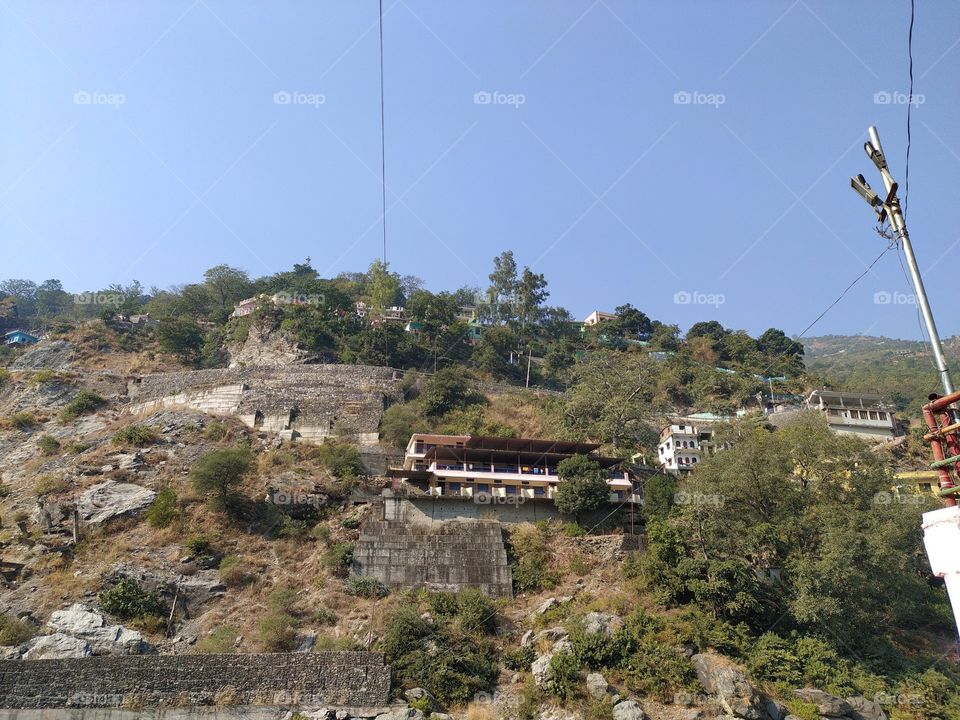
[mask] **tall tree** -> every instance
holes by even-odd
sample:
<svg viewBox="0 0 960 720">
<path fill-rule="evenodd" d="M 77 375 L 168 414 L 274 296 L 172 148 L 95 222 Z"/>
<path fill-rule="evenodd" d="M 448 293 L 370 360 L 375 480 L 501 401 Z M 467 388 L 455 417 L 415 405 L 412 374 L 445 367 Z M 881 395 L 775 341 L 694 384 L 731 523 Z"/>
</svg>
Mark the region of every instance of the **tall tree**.
<svg viewBox="0 0 960 720">
<path fill-rule="evenodd" d="M 234 304 L 245 297 L 249 297 L 252 287 L 248 274 L 244 271 L 225 264 L 221 264 L 208 269 L 204 274 L 204 283 L 214 300 L 222 309 Z"/>
</svg>

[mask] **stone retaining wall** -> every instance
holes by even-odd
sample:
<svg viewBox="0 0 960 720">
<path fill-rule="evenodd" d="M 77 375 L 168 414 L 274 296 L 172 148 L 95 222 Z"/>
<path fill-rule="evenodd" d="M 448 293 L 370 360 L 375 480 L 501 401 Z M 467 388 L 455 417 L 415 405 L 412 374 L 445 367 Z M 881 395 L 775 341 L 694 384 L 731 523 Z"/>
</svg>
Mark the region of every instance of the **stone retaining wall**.
<svg viewBox="0 0 960 720">
<path fill-rule="evenodd" d="M 362 443 L 377 443 L 380 420 L 386 405 L 400 398 L 399 373 L 388 368 L 353 365 L 293 365 L 285 367 L 249 367 L 155 374 L 134 378 L 128 382 L 129 409 L 136 413 L 152 412 L 167 407 L 184 406 L 213 414 L 234 415 L 249 427 L 319 442 L 340 432 Z"/>
<path fill-rule="evenodd" d="M 261 705 L 294 704 L 349 706 L 383 706 L 389 702 L 390 670 L 381 653 L 360 652 L 274 653 L 273 654 L 102 656 L 58 660 L 0 661 L 0 708 L 143 707 L 201 705 Z"/>
<path fill-rule="evenodd" d="M 512 575 L 508 561 L 500 523 L 495 521 L 453 521 L 431 524 L 423 524 L 368 518 L 364 523 L 354 553 L 354 567 L 360 574 L 377 578 L 387 587 L 396 589 L 423 588 L 434 590 L 457 591 L 470 587 L 479 589 L 490 597 L 512 597 Z"/>
</svg>

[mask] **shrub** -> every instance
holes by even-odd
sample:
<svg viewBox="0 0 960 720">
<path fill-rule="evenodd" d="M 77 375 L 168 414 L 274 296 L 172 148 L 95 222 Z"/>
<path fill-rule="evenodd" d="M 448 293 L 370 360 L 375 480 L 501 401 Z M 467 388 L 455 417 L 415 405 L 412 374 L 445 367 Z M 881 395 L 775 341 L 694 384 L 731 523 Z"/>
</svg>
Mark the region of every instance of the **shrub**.
<svg viewBox="0 0 960 720">
<path fill-rule="evenodd" d="M 370 599 L 375 599 L 385 597 L 388 593 L 387 588 L 376 578 L 364 576 L 352 576 L 347 579 L 347 590 L 349 594 L 359 597 Z"/>
<path fill-rule="evenodd" d="M 329 569 L 334 575 L 342 577 L 346 576 L 353 562 L 354 556 L 354 545 L 351 543 L 335 543 L 326 550 L 322 559 L 323 565 Z"/>
<path fill-rule="evenodd" d="M 249 450 L 241 448 L 214 450 L 198 458 L 191 471 L 191 478 L 194 488 L 199 494 L 209 496 L 212 504 L 222 510 L 229 510 L 232 506 L 231 497 L 235 487 L 240 484 L 244 477 L 250 470 L 252 462 L 252 454 Z"/>
<path fill-rule="evenodd" d="M 214 420 L 208 423 L 204 429 L 203 434 L 206 439 L 218 442 L 222 442 L 228 438 L 230 434 L 230 428 L 226 423 Z"/>
<path fill-rule="evenodd" d="M 1 387 L 11 381 L 11 375 L 9 371 L 5 368 L 0 368 L 0 387 Z"/>
<path fill-rule="evenodd" d="M 411 404 L 395 404 L 386 409 L 382 416 L 380 430 L 383 440 L 393 447 L 405 448 L 412 434 L 416 432 L 425 432 L 429 429 L 420 412 Z"/>
<path fill-rule="evenodd" d="M 452 410 L 465 407 L 482 402 L 483 398 L 472 386 L 464 374 L 463 368 L 455 368 L 451 367 L 442 369 L 433 375 L 427 383 L 418 401 L 424 414 L 428 416 L 439 416 Z"/>
<path fill-rule="evenodd" d="M 64 476 L 44 475 L 37 480 L 34 487 L 35 491 L 38 496 L 61 493 L 70 487 L 70 483 Z"/>
<path fill-rule="evenodd" d="M 175 491 L 169 488 L 165 488 L 158 493 L 155 499 L 148 508 L 146 512 L 147 519 L 151 526 L 158 528 L 165 528 L 169 526 L 178 515 L 177 502 L 178 499 Z"/>
<path fill-rule="evenodd" d="M 527 646 L 525 647 L 520 647 L 504 652 L 503 657 L 504 664 L 510 669 L 516 671 L 524 671 L 529 670 L 531 665 L 536 658 L 536 651 L 531 647 Z"/>
<path fill-rule="evenodd" d="M 141 425 L 134 424 L 120 429 L 113 437 L 111 442 L 116 445 L 132 445 L 138 447 L 142 447 L 152 442 L 156 439 L 156 434 L 151 428 Z"/>
<path fill-rule="evenodd" d="M 42 454 L 48 456 L 56 454 L 61 446 L 59 441 L 54 437 L 44 434 L 38 442 L 38 447 Z"/>
<path fill-rule="evenodd" d="M 338 620 L 336 613 L 323 605 L 315 610 L 311 618 L 312 622 L 321 625 L 326 625 L 331 626 L 336 624 Z"/>
<path fill-rule="evenodd" d="M 229 555 L 222 558 L 219 567 L 219 572 L 221 580 L 227 585 L 231 587 L 236 587 L 241 586 L 247 583 L 251 580 L 251 576 L 248 565 L 239 557 Z"/>
<path fill-rule="evenodd" d="M 564 703 L 568 702 L 579 694 L 579 666 L 574 656 L 567 652 L 561 652 L 554 655 L 549 662 L 546 684 L 548 691 Z"/>
<path fill-rule="evenodd" d="M 23 431 L 28 430 L 37 424 L 37 420 L 33 413 L 27 412 L 13 413 L 9 418 L 9 424 L 14 428 Z"/>
<path fill-rule="evenodd" d="M 266 617 L 260 624 L 259 637 L 263 648 L 270 652 L 290 652 L 296 647 L 296 639 L 297 619 L 285 612 L 277 612 Z"/>
<path fill-rule="evenodd" d="M 331 535 L 331 530 L 326 524 L 318 523 L 310 530 L 310 536 L 317 540 L 325 543 L 329 542 Z"/>
<path fill-rule="evenodd" d="M 207 634 L 196 643 L 195 650 L 197 653 L 208 654 L 230 654 L 236 651 L 235 644 L 238 634 L 235 628 L 231 626 L 219 626 Z"/>
<path fill-rule="evenodd" d="M 341 526 L 345 529 L 357 529 L 360 525 L 360 520 L 357 518 L 348 518 L 341 521 Z"/>
<path fill-rule="evenodd" d="M 319 448 L 319 457 L 325 468 L 333 477 L 344 478 L 355 478 L 366 474 L 367 470 L 364 465 L 358 448 L 351 443 L 327 439 Z"/>
<path fill-rule="evenodd" d="M 570 522 L 563 524 L 561 529 L 564 535 L 568 537 L 582 537 L 586 535 L 586 532 L 580 524 L 576 522 Z"/>
<path fill-rule="evenodd" d="M 304 538 L 310 533 L 310 523 L 305 520 L 299 520 L 283 514 L 278 524 L 274 530 L 274 535 L 279 538 Z"/>
<path fill-rule="evenodd" d="M 74 442 L 68 447 L 68 451 L 72 454 L 80 454 L 93 447 L 93 443 L 86 442 Z"/>
<path fill-rule="evenodd" d="M 625 683 L 628 689 L 642 695 L 650 695 L 663 702 L 667 702 L 678 692 L 692 688 L 693 672 L 691 662 L 669 647 L 650 639 L 646 639 L 639 642 L 637 649 L 626 663 L 624 670 Z"/>
<path fill-rule="evenodd" d="M 496 625 L 496 609 L 492 601 L 477 588 L 469 588 L 461 591 L 457 596 L 457 617 L 463 628 L 468 631 L 478 631 L 488 634 L 494 632 Z"/>
<path fill-rule="evenodd" d="M 193 535 L 186 541 L 185 546 L 192 558 L 207 554 L 211 551 L 212 545 L 212 541 L 210 537 L 206 535 Z"/>
<path fill-rule="evenodd" d="M 288 587 L 281 587 L 271 592 L 268 601 L 268 605 L 274 610 L 281 612 L 291 612 L 297 601 L 297 592 L 294 588 Z"/>
<path fill-rule="evenodd" d="M 48 384 L 57 380 L 58 376 L 56 372 L 48 368 L 43 368 L 34 373 L 30 378 L 29 383 L 33 385 Z"/>
<path fill-rule="evenodd" d="M 167 608 L 158 594 L 144 590 L 132 579 L 124 578 L 111 588 L 100 593 L 99 598 L 104 611 L 123 620 L 147 616 L 164 616 Z"/>
<path fill-rule="evenodd" d="M 9 646 L 18 645 L 30 639 L 35 635 L 35 631 L 33 627 L 27 623 L 19 619 L 12 617 L 6 613 L 0 612 L 0 646 Z"/>
<path fill-rule="evenodd" d="M 539 553 L 525 556 L 513 565 L 513 579 L 517 592 L 536 592 L 554 587 L 558 581 L 557 575 L 549 567 L 547 558 Z"/>
<path fill-rule="evenodd" d="M 105 404 L 106 400 L 94 392 L 86 389 L 81 389 L 67 405 L 60 411 L 60 419 L 67 421 L 72 420 L 82 415 L 93 412 Z"/>
</svg>

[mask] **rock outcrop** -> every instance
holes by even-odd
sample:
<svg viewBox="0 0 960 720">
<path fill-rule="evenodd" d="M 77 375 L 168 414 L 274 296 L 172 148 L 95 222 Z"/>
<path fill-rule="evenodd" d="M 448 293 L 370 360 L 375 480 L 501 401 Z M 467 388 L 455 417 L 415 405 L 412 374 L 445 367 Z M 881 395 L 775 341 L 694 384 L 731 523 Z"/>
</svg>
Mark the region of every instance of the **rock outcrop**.
<svg viewBox="0 0 960 720">
<path fill-rule="evenodd" d="M 716 696 L 719 704 L 729 714 L 748 720 L 767 720 L 769 716 L 763 706 L 761 697 L 748 679 L 745 673 L 726 657 L 709 653 L 693 655 L 692 659 L 698 680 L 708 692 Z"/>
<path fill-rule="evenodd" d="M 135 484 L 108 480 L 89 488 L 80 495 L 78 506 L 80 516 L 88 525 L 99 525 L 116 517 L 139 514 L 156 499 L 156 492 Z"/>
</svg>

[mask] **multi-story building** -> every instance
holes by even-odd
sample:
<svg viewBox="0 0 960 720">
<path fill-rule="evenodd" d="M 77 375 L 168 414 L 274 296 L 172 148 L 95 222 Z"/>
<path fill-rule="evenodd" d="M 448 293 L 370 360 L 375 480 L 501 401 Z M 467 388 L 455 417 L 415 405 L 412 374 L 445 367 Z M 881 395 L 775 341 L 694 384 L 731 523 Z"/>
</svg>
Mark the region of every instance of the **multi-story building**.
<svg viewBox="0 0 960 720">
<path fill-rule="evenodd" d="M 687 417 L 675 418 L 661 430 L 657 453 L 659 464 L 668 472 L 679 474 L 693 470 L 703 458 L 717 451 L 728 448 L 730 443 L 715 443 L 713 424 L 730 420 L 732 418 L 708 413 L 698 413 Z"/>
<path fill-rule="evenodd" d="M 816 410 L 823 413 L 831 430 L 839 435 L 853 435 L 864 439 L 878 441 L 888 441 L 903 434 L 903 430 L 892 408 L 886 405 L 880 395 L 824 390 L 814 390 L 807 398 L 805 403 L 807 408 Z"/>
<path fill-rule="evenodd" d="M 494 498 L 552 499 L 562 479 L 556 467 L 563 460 L 578 454 L 587 456 L 607 471 L 611 502 L 641 502 L 642 492 L 627 472 L 619 469 L 621 460 L 597 455 L 599 444 L 567 441 L 463 435 L 439 435 L 415 433 L 408 443 L 402 468 L 390 468 L 387 474 L 399 478 L 431 495 L 445 497 L 474 497 L 481 493 Z"/>
</svg>

